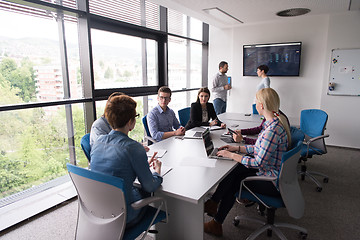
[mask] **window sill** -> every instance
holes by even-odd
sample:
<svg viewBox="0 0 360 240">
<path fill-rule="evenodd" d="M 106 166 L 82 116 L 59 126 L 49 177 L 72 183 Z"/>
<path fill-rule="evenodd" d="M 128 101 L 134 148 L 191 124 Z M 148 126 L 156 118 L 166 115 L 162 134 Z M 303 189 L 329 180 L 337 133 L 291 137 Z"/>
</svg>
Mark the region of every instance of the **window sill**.
<svg viewBox="0 0 360 240">
<path fill-rule="evenodd" d="M 77 195 L 76 190 L 69 178 L 69 181 L 41 192 L 34 195 L 5 206 L 0 209 L 0 231 L 12 226 L 25 220 L 61 203 L 74 197 Z"/>
</svg>

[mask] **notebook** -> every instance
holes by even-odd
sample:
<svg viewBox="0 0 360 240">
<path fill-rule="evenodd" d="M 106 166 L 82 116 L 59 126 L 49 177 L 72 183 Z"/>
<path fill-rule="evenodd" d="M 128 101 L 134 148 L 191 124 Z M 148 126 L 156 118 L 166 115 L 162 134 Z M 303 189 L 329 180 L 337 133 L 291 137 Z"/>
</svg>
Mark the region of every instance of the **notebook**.
<svg viewBox="0 0 360 240">
<path fill-rule="evenodd" d="M 207 155 L 208 158 L 212 158 L 222 160 L 228 160 L 232 161 L 232 159 L 224 157 L 217 156 L 218 148 L 214 148 L 214 146 L 210 136 L 210 131 L 205 132 L 207 133 L 204 132 L 203 136 L 203 140 Z"/>
</svg>

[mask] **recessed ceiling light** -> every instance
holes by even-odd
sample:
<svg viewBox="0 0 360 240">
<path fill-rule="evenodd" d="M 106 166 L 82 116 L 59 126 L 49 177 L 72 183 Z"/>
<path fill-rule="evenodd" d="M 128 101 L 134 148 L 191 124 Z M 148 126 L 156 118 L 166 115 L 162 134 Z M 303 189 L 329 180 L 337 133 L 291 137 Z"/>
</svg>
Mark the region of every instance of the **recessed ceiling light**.
<svg viewBox="0 0 360 240">
<path fill-rule="evenodd" d="M 217 7 L 212 7 L 214 8 L 201 9 L 205 12 L 215 18 L 226 23 L 235 24 L 241 22 L 239 23 L 243 23 L 242 21 L 232 15 L 221 9 Z"/>
<path fill-rule="evenodd" d="M 303 15 L 308 13 L 312 10 L 305 8 L 292 8 L 294 9 L 289 9 L 281 11 L 276 13 L 277 16 L 284 17 L 291 17 Z"/>
</svg>

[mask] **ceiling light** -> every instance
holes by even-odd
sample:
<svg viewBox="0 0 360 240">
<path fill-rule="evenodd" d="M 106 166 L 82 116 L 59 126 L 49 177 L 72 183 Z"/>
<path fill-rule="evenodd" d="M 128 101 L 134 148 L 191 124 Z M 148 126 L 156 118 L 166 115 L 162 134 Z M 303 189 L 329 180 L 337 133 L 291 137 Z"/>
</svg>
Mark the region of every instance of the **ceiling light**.
<svg viewBox="0 0 360 240">
<path fill-rule="evenodd" d="M 276 13 L 277 16 L 284 17 L 291 17 L 303 15 L 308 13 L 312 10 L 305 8 L 292 8 L 294 9 L 289 9 L 281 11 Z"/>
<path fill-rule="evenodd" d="M 212 8 L 202 9 L 202 10 L 218 20 L 219 20 L 225 23 L 232 24 L 243 23 L 243 22 L 230 14 L 221 9 L 217 7 Z"/>
</svg>

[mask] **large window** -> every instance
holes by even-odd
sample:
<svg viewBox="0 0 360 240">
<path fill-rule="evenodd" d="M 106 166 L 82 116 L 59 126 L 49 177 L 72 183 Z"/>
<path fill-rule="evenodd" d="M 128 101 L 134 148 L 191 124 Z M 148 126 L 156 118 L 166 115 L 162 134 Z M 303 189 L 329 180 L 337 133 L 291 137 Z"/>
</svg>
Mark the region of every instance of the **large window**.
<svg viewBox="0 0 360 240">
<path fill-rule="evenodd" d="M 0 128 L 0 208 L 9 203 L 1 200 L 15 201 L 44 190 L 44 184 L 55 181 L 57 185 L 67 180 L 66 163 L 70 162 L 87 168 L 88 162 L 80 146 L 80 138 L 90 130 L 91 123 L 103 113 L 107 97 L 114 91 L 119 91 L 134 97 L 137 102 L 137 111 L 140 115 L 135 128 L 130 134 L 131 138 L 141 142 L 144 134 L 141 118 L 157 105 L 157 89 L 163 85 L 169 85 L 174 92 L 169 107 L 175 111 L 188 106 L 196 100 L 197 89 L 203 86 L 206 72 L 203 66 L 203 52 L 207 42 L 202 39 L 202 22 L 171 10 L 167 13 L 164 8 L 145 0 L 118 1 L 114 0 L 76 0 L 52 1 L 48 0 L 32 1 L 10 1 L 0 0 L 0 120 L 2 124 Z M 20 197 L 14 199 L 14 194 Z M 168 20 L 168 25 L 163 22 Z"/>
<path fill-rule="evenodd" d="M 168 31 L 173 34 L 168 39 L 168 69 L 169 73 L 168 76 L 170 88 L 174 90 L 181 90 L 198 88 L 203 87 L 206 83 L 203 82 L 202 73 L 202 40 L 201 42 L 202 34 L 202 23 L 199 21 L 173 10 L 168 10 Z"/>
<path fill-rule="evenodd" d="M 95 88 L 99 89 L 108 88 L 122 88 L 146 86 L 155 86 L 158 84 L 157 79 L 157 69 L 155 68 L 156 58 L 157 42 L 148 38 L 143 47 L 143 39 L 136 37 L 94 29 L 91 30 L 94 71 Z M 148 60 L 146 75 L 144 75 L 143 61 L 143 57 Z M 147 52 L 143 55 L 143 48 L 145 48 Z"/>
</svg>

